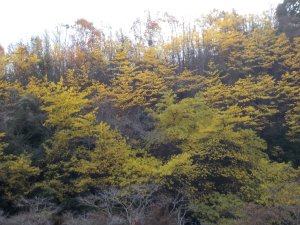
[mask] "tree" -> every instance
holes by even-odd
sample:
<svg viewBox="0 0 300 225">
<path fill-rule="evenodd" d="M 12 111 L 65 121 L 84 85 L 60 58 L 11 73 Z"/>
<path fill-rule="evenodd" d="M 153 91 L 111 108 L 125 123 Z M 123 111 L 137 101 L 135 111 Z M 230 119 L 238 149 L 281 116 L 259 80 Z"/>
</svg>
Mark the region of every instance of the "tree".
<svg viewBox="0 0 300 225">
<path fill-rule="evenodd" d="M 300 21 L 300 4 L 298 0 L 284 0 L 284 2 L 278 5 L 276 11 L 276 15 L 278 22 L 278 27 L 280 31 L 285 33 L 290 37 L 296 37 L 300 35 L 300 25 L 299 27 Z"/>
<path fill-rule="evenodd" d="M 174 76 L 174 69 L 170 65 L 166 65 L 163 61 L 157 58 L 156 51 L 154 48 L 150 48 L 150 49 L 146 51 L 144 56 L 141 61 L 137 61 L 137 68 L 131 65 L 122 65 L 122 61 L 125 63 L 124 59 L 120 61 L 119 70 L 120 75 L 112 81 L 112 94 L 115 99 L 116 106 L 117 106 L 123 109 L 140 106 L 144 107 L 147 106 L 151 107 L 158 102 L 158 98 L 166 91 L 171 78 Z"/>
<path fill-rule="evenodd" d="M 74 182 L 75 186 L 78 190 L 97 189 L 102 189 L 106 187 L 113 186 L 117 187 L 124 183 L 128 182 L 123 174 L 127 163 L 130 163 L 130 158 L 134 156 L 133 152 L 131 152 L 124 139 L 116 132 L 111 130 L 110 127 L 103 123 L 101 123 L 91 128 L 91 136 L 96 140 L 92 149 L 84 146 L 78 147 L 71 159 L 71 171 L 77 173 L 78 175 Z"/>
<path fill-rule="evenodd" d="M 4 48 L 0 45 L 0 79 L 2 79 L 3 78 L 5 73 L 4 74 L 5 70 L 6 60 Z"/>
<path fill-rule="evenodd" d="M 285 115 L 285 120 L 287 125 L 289 129 L 288 134 L 289 138 L 293 141 L 299 142 L 300 138 L 300 120 L 299 113 L 300 107 L 299 109 L 300 103 L 300 89 L 299 91 L 300 79 L 299 73 L 296 69 L 296 71 L 290 72 L 285 73 L 279 83 L 282 97 L 286 104 L 287 104 L 288 108 Z"/>
<path fill-rule="evenodd" d="M 278 113 L 276 102 L 277 100 L 277 92 L 275 80 L 271 76 L 266 75 L 255 78 L 251 76 L 243 79 L 239 79 L 234 85 L 225 85 L 219 80 L 211 79 L 213 83 L 203 94 L 207 100 L 208 104 L 225 112 L 226 114 L 231 115 L 232 122 L 237 126 L 247 126 L 257 130 L 261 130 L 271 125 L 273 116 Z"/>
<path fill-rule="evenodd" d="M 224 15 L 219 15 L 211 26 L 203 32 L 203 41 L 206 46 L 210 46 L 211 52 L 212 57 L 211 58 L 216 65 L 219 69 L 222 75 L 227 82 L 231 83 L 236 81 L 240 77 L 245 75 L 244 69 L 248 69 L 243 66 L 243 57 L 244 43 L 245 36 L 243 32 L 243 18 L 234 12 L 230 13 L 224 13 Z"/>
<path fill-rule="evenodd" d="M 10 79 L 15 81 L 16 80 L 22 83 L 22 84 L 26 84 L 29 80 L 29 76 L 34 73 L 35 69 L 40 61 L 38 57 L 34 52 L 30 52 L 28 46 L 27 46 L 23 44 L 18 44 L 13 51 L 7 54 L 7 58 L 8 62 L 12 65 L 9 71 L 7 72 Z"/>
<path fill-rule="evenodd" d="M 0 190 L 1 196 L 2 194 L 5 201 L 12 201 L 16 200 L 17 196 L 27 195 L 33 188 L 34 178 L 39 175 L 40 171 L 37 167 L 32 166 L 31 163 L 30 155 L 24 153 L 20 155 L 16 155 L 6 152 L 5 153 L 5 149 L 8 145 L 1 140 L 0 147 Z M 4 134 L 0 132 L 0 138 L 2 139 L 4 136 Z"/>
<path fill-rule="evenodd" d="M 158 111 L 153 114 L 156 124 L 155 134 L 153 136 L 153 141 L 160 143 L 173 143 L 178 147 L 180 151 L 190 153 L 193 161 L 200 172 L 197 182 L 203 192 L 217 190 L 222 193 L 230 192 L 235 193 L 243 193 L 243 187 L 247 186 L 252 179 L 251 170 L 255 168 L 255 162 L 260 157 L 266 157 L 262 151 L 266 148 L 265 142 L 256 136 L 254 132 L 250 130 L 240 129 L 236 130 L 230 122 L 230 117 L 224 115 L 216 110 L 209 108 L 200 95 L 198 95 L 194 98 L 188 98 L 176 103 L 174 101 L 174 96 L 167 95 L 161 104 L 158 105 Z"/>
</svg>

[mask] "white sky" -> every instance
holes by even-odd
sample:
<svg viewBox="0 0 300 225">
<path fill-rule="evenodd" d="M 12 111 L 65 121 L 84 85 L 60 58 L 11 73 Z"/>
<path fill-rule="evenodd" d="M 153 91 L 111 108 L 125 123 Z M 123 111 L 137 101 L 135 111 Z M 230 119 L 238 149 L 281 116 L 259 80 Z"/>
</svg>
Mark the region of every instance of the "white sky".
<svg viewBox="0 0 300 225">
<path fill-rule="evenodd" d="M 94 23 L 96 27 L 102 22 L 110 25 L 116 29 L 123 27 L 128 30 L 135 18 L 143 16 L 145 10 L 149 10 L 154 13 L 157 12 L 167 12 L 179 18 L 185 17 L 192 18 L 198 18 L 203 14 L 210 12 L 213 8 L 229 11 L 234 8 L 239 13 L 260 13 L 273 7 L 284 0 L 0 0 L 0 27 L 1 31 L 0 36 L 0 44 L 6 48 L 8 44 L 17 42 L 21 40 L 27 40 L 30 36 L 43 34 L 45 30 L 51 31 L 59 24 L 72 24 L 76 19 L 83 18 Z"/>
</svg>

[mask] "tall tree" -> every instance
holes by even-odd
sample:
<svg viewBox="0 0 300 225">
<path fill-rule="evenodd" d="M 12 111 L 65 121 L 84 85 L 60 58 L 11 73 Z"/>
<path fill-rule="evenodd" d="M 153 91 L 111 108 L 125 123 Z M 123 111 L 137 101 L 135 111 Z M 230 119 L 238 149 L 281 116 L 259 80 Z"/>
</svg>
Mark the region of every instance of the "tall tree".
<svg viewBox="0 0 300 225">
<path fill-rule="evenodd" d="M 296 37 L 300 35 L 300 4 L 299 0 L 284 0 L 284 2 L 278 5 L 276 10 L 276 14 L 278 22 L 278 27 L 281 32 L 285 32 L 289 37 Z"/>
</svg>

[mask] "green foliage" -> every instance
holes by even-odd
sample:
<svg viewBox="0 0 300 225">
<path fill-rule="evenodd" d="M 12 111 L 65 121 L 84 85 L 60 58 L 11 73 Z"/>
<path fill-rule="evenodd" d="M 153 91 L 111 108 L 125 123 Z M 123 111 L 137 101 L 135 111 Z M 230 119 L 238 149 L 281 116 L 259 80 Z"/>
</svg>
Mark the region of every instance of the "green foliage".
<svg viewBox="0 0 300 225">
<path fill-rule="evenodd" d="M 243 207 L 244 203 L 239 197 L 231 194 L 226 195 L 217 193 L 213 193 L 210 195 L 205 197 L 205 198 L 198 201 L 194 201 L 192 207 L 194 209 L 196 217 L 203 223 L 212 225 L 215 224 L 230 225 L 234 224 L 234 221 L 241 216 L 241 208 Z"/>
</svg>

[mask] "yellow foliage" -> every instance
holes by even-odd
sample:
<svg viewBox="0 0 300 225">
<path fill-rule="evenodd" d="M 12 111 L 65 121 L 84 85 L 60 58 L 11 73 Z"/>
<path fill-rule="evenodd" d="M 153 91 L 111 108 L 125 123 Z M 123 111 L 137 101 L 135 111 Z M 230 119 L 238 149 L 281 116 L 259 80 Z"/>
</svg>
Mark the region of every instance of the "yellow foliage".
<svg viewBox="0 0 300 225">
<path fill-rule="evenodd" d="M 166 95 L 163 102 L 159 104 L 157 112 L 153 112 L 153 116 L 156 121 L 156 129 L 157 137 L 152 140 L 155 143 L 172 143 L 185 153 L 189 154 L 192 160 L 193 164 L 198 172 L 197 176 L 199 181 L 199 185 L 203 185 L 203 191 L 209 191 L 223 187 L 223 190 L 241 190 L 253 181 L 252 172 L 258 159 L 267 157 L 263 152 L 266 147 L 266 143 L 256 135 L 254 131 L 249 130 L 235 129 L 232 123 L 232 118 L 208 107 L 205 102 L 202 96 L 198 94 L 193 98 L 187 98 L 175 104 L 174 96 L 170 95 Z M 220 178 L 223 183 L 218 186 L 214 186 L 214 182 Z M 187 158 L 185 163 L 189 164 Z M 241 194 L 246 195 L 242 190 Z M 168 165 L 164 168 L 168 169 Z"/>
<path fill-rule="evenodd" d="M 33 73 L 35 68 L 39 62 L 40 61 L 37 55 L 38 54 L 36 54 L 32 52 L 30 53 L 27 47 L 21 44 L 15 48 L 13 52 L 7 55 L 7 59 L 8 63 L 10 63 L 14 65 L 15 73 L 14 73 L 16 77 L 13 78 L 16 79 L 22 83 L 22 84 L 26 84 L 28 80 L 30 75 Z"/>
<path fill-rule="evenodd" d="M 3 194 L 5 199 L 12 200 L 19 194 L 22 195 L 29 193 L 32 189 L 33 185 L 31 183 L 31 179 L 39 174 L 40 172 L 39 168 L 35 167 L 31 165 L 31 160 L 29 156 L 24 154 L 19 156 L 11 155 L 3 155 L 3 149 L 6 145 L 0 142 L 0 182 L 4 185 L 1 185 L 0 190 Z M 3 136 L 2 133 L 0 136 Z"/>
<path fill-rule="evenodd" d="M 289 128 L 288 135 L 292 141 L 300 141 L 300 90 L 299 85 L 300 87 L 300 73 L 297 71 L 291 71 L 293 72 L 288 72 L 283 75 L 282 78 L 279 83 L 280 91 L 282 98 L 287 104 L 288 106 L 288 110 L 286 111 L 285 118 L 286 124 L 287 124 Z"/>
<path fill-rule="evenodd" d="M 232 123 L 249 125 L 256 130 L 261 130 L 270 123 L 269 118 L 279 112 L 278 111 L 276 102 L 277 98 L 277 90 L 275 82 L 271 76 L 265 75 L 257 78 L 249 77 L 243 79 L 239 79 L 234 85 L 230 86 L 220 83 L 222 82 L 216 83 L 208 88 L 203 94 L 210 106 L 220 109 L 225 112 L 225 114 L 232 116 Z"/>
<path fill-rule="evenodd" d="M 299 171 L 292 168 L 291 165 L 284 163 L 271 162 L 265 159 L 260 159 L 257 164 L 257 168 L 253 171 L 253 175 L 258 179 L 259 187 L 252 190 L 258 197 L 257 201 L 264 205 L 299 205 L 300 201 L 300 188 L 297 182 L 299 175 Z"/>
<path fill-rule="evenodd" d="M 159 101 L 158 100 L 167 89 L 171 77 L 174 77 L 174 73 L 173 68 L 168 65 L 166 65 L 160 60 L 156 56 L 156 52 L 154 49 L 150 48 L 145 54 L 139 65 L 140 69 L 133 66 L 128 63 L 123 57 L 118 66 L 119 74 L 113 81 L 111 88 L 111 93 L 113 97 L 115 105 L 120 108 L 124 110 L 131 107 L 142 106 L 151 106 Z"/>
</svg>

